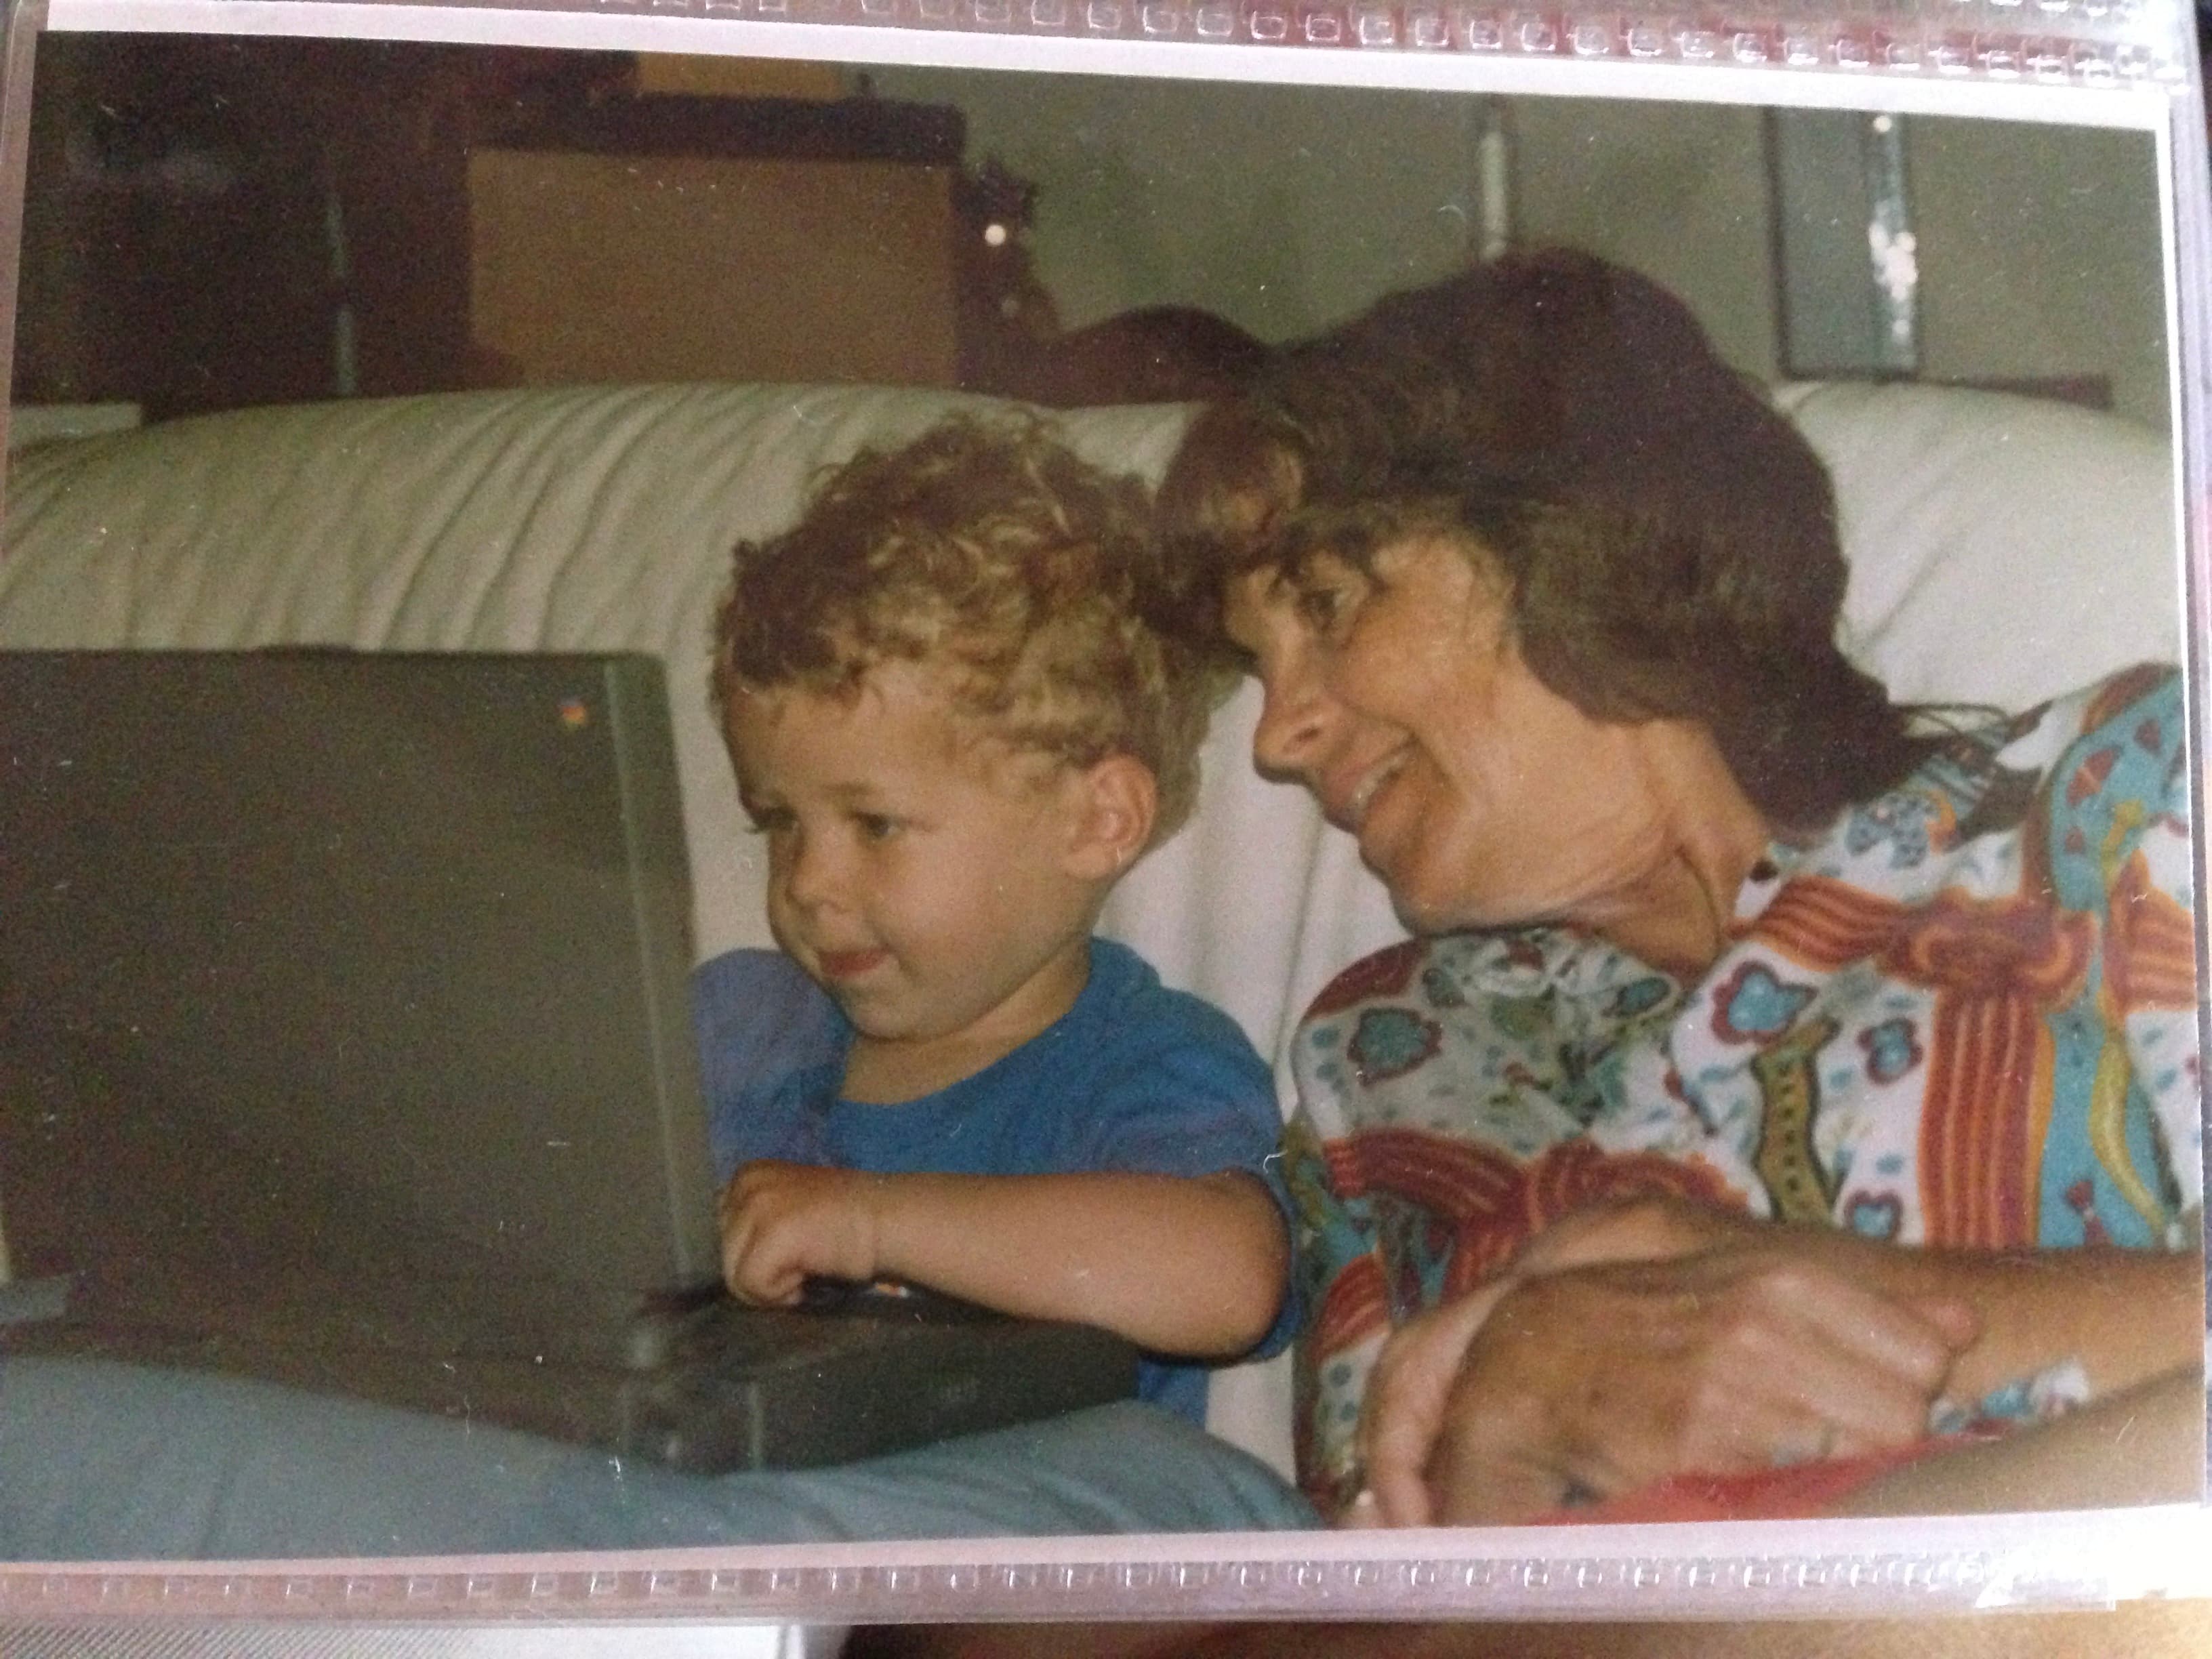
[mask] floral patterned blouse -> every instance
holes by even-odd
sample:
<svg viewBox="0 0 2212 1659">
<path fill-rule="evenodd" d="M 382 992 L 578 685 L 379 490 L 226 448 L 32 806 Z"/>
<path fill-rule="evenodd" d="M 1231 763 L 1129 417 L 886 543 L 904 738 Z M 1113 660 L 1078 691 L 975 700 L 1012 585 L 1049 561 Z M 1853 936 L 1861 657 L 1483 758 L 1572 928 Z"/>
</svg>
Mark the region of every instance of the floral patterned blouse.
<svg viewBox="0 0 2212 1659">
<path fill-rule="evenodd" d="M 1307 1327 L 1297 1371 L 1300 1482 L 1328 1514 L 1364 1485 L 1352 1437 L 1369 1368 L 1394 1325 L 1479 1281 L 1543 1226 L 1594 1199 L 1666 1192 L 1915 1246 L 2198 1248 L 2201 1117 L 2185 714 L 2179 675 L 2144 667 L 2017 718 L 1953 738 L 1897 790 L 1850 810 L 1811 842 L 1773 843 L 1740 895 L 1729 947 L 1700 981 L 1685 986 L 1583 931 L 1549 927 L 1414 939 L 1356 963 L 1322 994 L 1299 1028 L 1292 1060 L 1301 1103 L 1287 1136 Z"/>
</svg>

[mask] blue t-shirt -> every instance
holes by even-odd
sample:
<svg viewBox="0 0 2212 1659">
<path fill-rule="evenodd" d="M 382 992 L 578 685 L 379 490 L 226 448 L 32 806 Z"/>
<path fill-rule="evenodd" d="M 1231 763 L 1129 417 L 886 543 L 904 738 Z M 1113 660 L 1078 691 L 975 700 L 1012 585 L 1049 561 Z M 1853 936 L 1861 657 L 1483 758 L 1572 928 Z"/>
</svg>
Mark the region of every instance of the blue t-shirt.
<svg viewBox="0 0 2212 1659">
<path fill-rule="evenodd" d="M 893 1106 L 852 1102 L 838 1095 L 853 1030 L 834 1002 L 777 951 L 735 951 L 703 963 L 693 974 L 693 998 L 715 1166 L 723 1182 L 744 1162 L 771 1158 L 884 1173 L 925 1172 L 1008 1176 L 1126 1170 L 1195 1177 L 1237 1169 L 1258 1176 L 1288 1210 L 1275 1164 L 1280 1127 L 1269 1071 L 1232 1020 L 1199 998 L 1164 988 L 1150 965 L 1119 943 L 1093 939 L 1088 981 L 1068 1013 L 1024 1045 L 947 1089 Z M 1203 1423 L 1206 1368 L 1197 1364 L 1146 1361 L 1140 1372 L 1139 1395 Z M 1296 1320 L 1287 1293 L 1283 1311 L 1258 1352 L 1272 1352 L 1287 1342 Z"/>
</svg>

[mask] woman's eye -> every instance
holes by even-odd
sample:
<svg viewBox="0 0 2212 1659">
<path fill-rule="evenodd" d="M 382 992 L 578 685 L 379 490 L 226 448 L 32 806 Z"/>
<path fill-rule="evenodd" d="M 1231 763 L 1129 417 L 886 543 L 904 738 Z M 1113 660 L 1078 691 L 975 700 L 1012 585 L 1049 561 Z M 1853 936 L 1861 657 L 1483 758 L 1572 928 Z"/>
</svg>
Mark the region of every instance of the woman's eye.
<svg viewBox="0 0 2212 1659">
<path fill-rule="evenodd" d="M 795 821 L 790 813 L 780 810 L 769 809 L 746 814 L 746 826 L 748 833 L 756 836 L 773 836 L 788 830 Z"/>
<path fill-rule="evenodd" d="M 872 842 L 887 841 L 896 835 L 900 826 L 899 820 L 883 815 L 865 813 L 855 816 L 854 823 L 863 839 Z"/>
<path fill-rule="evenodd" d="M 1348 583 L 1327 582 L 1304 586 L 1298 590 L 1296 600 L 1297 611 L 1302 623 L 1316 634 L 1326 636 L 1338 632 L 1349 622 L 1358 599 Z"/>
</svg>

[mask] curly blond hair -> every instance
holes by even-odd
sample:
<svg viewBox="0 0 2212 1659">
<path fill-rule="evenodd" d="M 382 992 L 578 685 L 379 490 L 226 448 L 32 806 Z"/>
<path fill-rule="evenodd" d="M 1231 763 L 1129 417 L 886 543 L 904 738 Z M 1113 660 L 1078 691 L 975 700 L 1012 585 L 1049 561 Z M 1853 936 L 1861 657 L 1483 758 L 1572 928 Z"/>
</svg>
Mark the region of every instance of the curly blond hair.
<svg viewBox="0 0 2212 1659">
<path fill-rule="evenodd" d="M 1152 845 L 1174 833 L 1195 804 L 1200 748 L 1212 708 L 1228 687 L 1206 648 L 1154 627 L 1156 568 L 1146 490 L 1133 479 L 1112 477 L 1076 457 L 1042 418 L 952 418 L 901 449 L 863 451 L 819 481 L 799 523 L 778 536 L 738 544 L 730 586 L 718 611 L 711 691 L 721 717 L 738 692 L 790 689 L 851 699 L 879 663 L 921 665 L 941 677 L 956 714 L 1008 747 L 1079 769 L 1123 753 L 1147 765 L 1158 781 L 1158 806 Z"/>
</svg>

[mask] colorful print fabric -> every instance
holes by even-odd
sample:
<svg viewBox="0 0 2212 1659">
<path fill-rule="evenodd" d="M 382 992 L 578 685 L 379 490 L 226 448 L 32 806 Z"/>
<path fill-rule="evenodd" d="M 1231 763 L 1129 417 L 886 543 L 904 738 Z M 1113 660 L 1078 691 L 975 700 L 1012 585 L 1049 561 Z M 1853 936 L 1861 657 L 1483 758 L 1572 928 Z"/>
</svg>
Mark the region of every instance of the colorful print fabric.
<svg viewBox="0 0 2212 1659">
<path fill-rule="evenodd" d="M 1287 1135 L 1307 1326 L 1297 1380 L 1301 1481 L 1326 1514 L 1362 1485 L 1352 1437 L 1368 1370 L 1390 1328 L 1479 1281 L 1552 1220 L 1609 1194 L 1670 1193 L 1908 1245 L 2197 1247 L 2201 1129 L 2185 715 L 2179 676 L 2146 667 L 2023 716 L 1953 738 L 1898 790 L 1846 812 L 1816 841 L 1774 843 L 1740 897 L 1731 945 L 1700 982 L 1685 987 L 1588 933 L 1554 927 L 1413 940 L 1357 963 L 1317 999 L 1294 1041 L 1299 1109 Z"/>
</svg>

